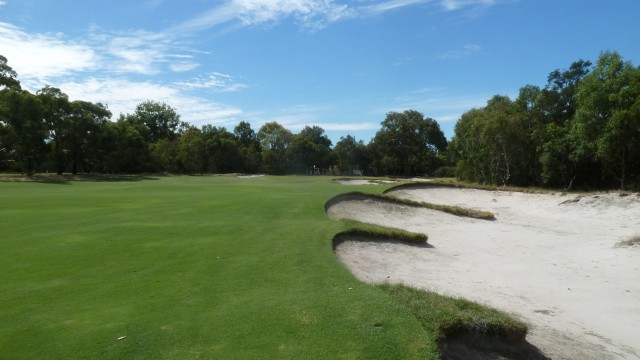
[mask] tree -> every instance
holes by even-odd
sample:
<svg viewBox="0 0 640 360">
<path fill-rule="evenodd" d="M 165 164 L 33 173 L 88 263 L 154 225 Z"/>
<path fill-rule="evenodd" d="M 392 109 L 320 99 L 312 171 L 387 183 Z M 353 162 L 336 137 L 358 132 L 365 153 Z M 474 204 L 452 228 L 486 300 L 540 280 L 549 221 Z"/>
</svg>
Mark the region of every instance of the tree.
<svg viewBox="0 0 640 360">
<path fill-rule="evenodd" d="M 240 160 L 239 168 L 241 172 L 254 173 L 259 171 L 261 163 L 261 152 L 260 145 L 255 132 L 251 127 L 249 123 L 242 121 L 234 128 L 234 134 L 238 141 Z"/>
<path fill-rule="evenodd" d="M 277 122 L 270 122 L 263 125 L 259 130 L 257 134 L 257 138 L 260 143 L 262 150 L 262 157 L 264 169 L 270 174 L 283 174 L 287 168 L 287 150 L 291 141 L 293 136 L 292 133 Z"/>
<path fill-rule="evenodd" d="M 325 169 L 330 167 L 331 140 L 326 136 L 323 128 L 316 126 L 305 126 L 299 134 L 294 135 L 291 143 L 288 149 L 288 156 L 291 167 L 295 172 L 308 174 L 310 169 L 316 167 Z"/>
<path fill-rule="evenodd" d="M 177 158 L 181 168 L 184 173 L 192 174 L 195 173 L 204 173 L 206 170 L 207 162 L 205 142 L 201 131 L 195 127 L 191 126 L 179 137 L 177 148 Z"/>
<path fill-rule="evenodd" d="M 572 131 L 577 141 L 578 148 L 589 154 L 595 154 L 596 158 L 601 161 L 607 172 L 617 179 L 622 190 L 626 189 L 628 179 L 633 170 L 630 166 L 636 162 L 640 146 L 640 70 L 633 67 L 630 62 L 624 62 L 619 54 L 614 52 L 605 52 L 600 55 L 597 64 L 591 73 L 585 76 L 579 85 L 577 101 L 579 107 L 572 125 Z"/>
<path fill-rule="evenodd" d="M 479 109 L 474 109 L 464 114 L 455 128 L 455 137 L 452 148 L 456 153 L 456 176 L 462 179 L 502 185 L 511 184 L 526 185 L 530 173 L 528 168 L 529 160 L 528 145 L 529 137 L 527 117 L 523 113 L 518 105 L 505 96 L 496 95 L 489 100 L 486 107 Z"/>
<path fill-rule="evenodd" d="M 202 128 L 202 133 L 205 146 L 205 151 L 207 159 L 207 164 L 206 171 L 216 173 L 227 173 L 237 171 L 240 167 L 240 153 L 237 138 L 223 127 L 217 127 L 210 125 L 204 125 Z"/>
<path fill-rule="evenodd" d="M 351 135 L 347 135 L 346 137 L 341 137 L 339 141 L 336 144 L 333 150 L 337 160 L 337 164 L 341 172 L 351 175 L 355 174 L 355 170 L 360 170 L 363 172 L 366 170 L 368 161 L 366 150 L 366 146 L 362 140 L 358 141 Z"/>
<path fill-rule="evenodd" d="M 145 137 L 146 128 L 141 124 L 131 120 L 128 116 L 121 115 L 113 127 L 113 137 L 115 145 L 111 154 L 112 160 L 109 165 L 110 171 L 115 172 L 134 173 L 149 170 L 150 160 L 149 147 Z"/>
<path fill-rule="evenodd" d="M 20 90 L 20 84 L 17 78 L 17 73 L 8 65 L 8 61 L 6 57 L 0 55 L 0 88 L 2 87 Z"/>
<path fill-rule="evenodd" d="M 162 139 L 149 145 L 150 156 L 153 166 L 156 171 L 169 172 L 179 172 L 180 170 L 177 165 L 177 145 L 178 141 L 171 141 L 167 139 Z"/>
<path fill-rule="evenodd" d="M 135 112 L 127 117 L 131 120 L 144 126 L 145 130 L 144 135 L 148 143 L 152 143 L 162 139 L 175 140 L 187 125 L 180 121 L 180 117 L 175 108 L 163 103 L 152 101 L 145 101 L 136 106 Z"/>
<path fill-rule="evenodd" d="M 56 168 L 56 172 L 59 176 L 65 171 L 66 159 L 65 150 L 68 150 L 64 140 L 68 135 L 67 134 L 70 130 L 70 122 L 71 106 L 68 96 L 59 89 L 50 86 L 46 86 L 38 91 L 37 95 L 43 105 L 44 119 L 49 130 L 49 139 L 51 147 L 52 155 Z"/>
<path fill-rule="evenodd" d="M 3 153 L 6 161 L 14 162 L 23 174 L 33 175 L 36 166 L 46 151 L 45 140 L 47 136 L 47 127 L 43 120 L 43 107 L 38 97 L 28 92 L 15 87 L 8 87 L 0 91 L 0 149 Z"/>
<path fill-rule="evenodd" d="M 447 141 L 438 124 L 434 119 L 426 118 L 420 113 L 414 110 L 408 110 L 402 113 L 394 112 L 388 113 L 385 119 L 381 124 L 382 128 L 377 132 L 373 141 L 373 148 L 376 158 L 374 162 L 380 172 L 392 175 L 402 175 L 407 176 L 432 173 L 443 163 L 443 158 L 447 145 Z"/>
<path fill-rule="evenodd" d="M 69 124 L 68 131 L 65 135 L 65 142 L 69 155 L 69 159 L 71 163 L 72 173 L 76 175 L 81 167 L 85 172 L 91 172 L 96 165 L 100 162 L 98 146 L 100 143 L 100 135 L 101 125 L 107 122 L 111 117 L 111 113 L 102 103 L 93 103 L 79 100 L 71 102 L 71 112 L 68 123 Z"/>
<path fill-rule="evenodd" d="M 540 180 L 544 184 L 553 186 L 562 185 L 567 190 L 571 188 L 579 174 L 590 160 L 574 150 L 573 141 L 570 135 L 568 122 L 573 118 L 578 108 L 576 94 L 582 78 L 590 72 L 591 62 L 581 60 L 572 63 L 569 69 L 564 71 L 556 70 L 549 74 L 547 86 L 541 91 L 536 100 L 536 104 L 543 127 L 534 135 L 539 154 L 538 156 L 541 169 Z"/>
</svg>

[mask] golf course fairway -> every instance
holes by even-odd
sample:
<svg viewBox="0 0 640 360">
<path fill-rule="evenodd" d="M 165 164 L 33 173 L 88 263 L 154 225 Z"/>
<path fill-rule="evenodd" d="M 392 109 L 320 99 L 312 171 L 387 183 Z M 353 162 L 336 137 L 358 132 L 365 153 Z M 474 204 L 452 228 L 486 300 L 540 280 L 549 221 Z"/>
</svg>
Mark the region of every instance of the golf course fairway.
<svg viewBox="0 0 640 360">
<path fill-rule="evenodd" d="M 303 358 L 332 359 L 432 359 L 437 357 L 437 333 L 425 326 L 405 304 L 383 287 L 362 283 L 338 262 L 332 250 L 332 238 L 349 225 L 328 219 L 324 211 L 325 201 L 348 190 L 326 177 L 153 176 L 90 177 L 73 180 L 51 176 L 32 181 L 0 181 L 0 359 L 186 359 L 207 358 L 230 359 Z M 382 192 L 386 186 L 362 187 L 368 191 Z"/>
</svg>

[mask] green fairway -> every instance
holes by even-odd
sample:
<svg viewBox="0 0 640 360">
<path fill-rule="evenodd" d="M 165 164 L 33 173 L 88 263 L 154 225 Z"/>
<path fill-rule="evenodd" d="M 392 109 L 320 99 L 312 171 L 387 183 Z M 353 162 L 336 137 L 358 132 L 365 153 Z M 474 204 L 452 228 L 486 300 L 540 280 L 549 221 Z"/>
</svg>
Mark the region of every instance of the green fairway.
<svg viewBox="0 0 640 360">
<path fill-rule="evenodd" d="M 327 200 L 347 189 L 325 177 L 272 177 L 240 178 L 233 176 L 89 177 L 78 180 L 44 176 L 29 182 L 0 182 L 0 359 L 160 359 L 218 358 L 223 359 L 305 358 L 340 359 L 436 359 L 439 341 L 453 333 L 492 329 L 489 333 L 525 334 L 526 326 L 498 312 L 455 299 L 396 287 L 377 287 L 359 282 L 338 262 L 332 251 L 334 235 L 351 233 L 403 238 L 409 241 L 426 241 L 426 236 L 350 222 L 329 221 L 323 209 Z M 379 192 L 386 188 L 366 186 L 367 190 Z"/>
<path fill-rule="evenodd" d="M 418 319 L 381 289 L 358 281 L 337 261 L 331 249 L 332 236 L 345 225 L 326 219 L 323 203 L 346 188 L 325 178 L 297 177 L 264 177 L 244 179 L 233 177 L 178 177 L 151 178 L 131 177 L 101 181 L 75 181 L 55 183 L 0 183 L 0 358 L 179 358 L 299 358 L 425 358 L 426 337 Z"/>
</svg>

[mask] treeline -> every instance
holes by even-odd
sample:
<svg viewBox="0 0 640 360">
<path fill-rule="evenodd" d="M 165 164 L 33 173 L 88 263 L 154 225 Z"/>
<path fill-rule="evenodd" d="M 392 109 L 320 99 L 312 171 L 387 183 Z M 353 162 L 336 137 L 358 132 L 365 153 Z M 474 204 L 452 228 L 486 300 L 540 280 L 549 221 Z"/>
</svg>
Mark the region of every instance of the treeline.
<svg viewBox="0 0 640 360">
<path fill-rule="evenodd" d="M 484 107 L 470 110 L 463 114 L 455 126 L 455 135 L 449 145 L 436 121 L 414 110 L 388 113 L 375 137 L 367 144 L 348 134 L 334 145 L 320 126 L 307 126 L 296 135 L 277 122 L 265 123 L 256 132 L 248 122 L 241 122 L 231 130 L 210 125 L 199 127 L 181 121 L 176 109 L 164 103 L 149 101 L 139 104 L 133 113 L 120 115 L 116 121 L 111 120 L 111 113 L 105 105 L 78 100 L 72 101 L 59 89 L 47 86 L 33 94 L 21 88 L 17 75 L 0 55 L 0 171 L 75 173 L 124 173 L 161 172 L 195 174 L 234 172 L 280 174 L 351 174 L 409 176 L 420 175 L 455 176 L 459 179 L 487 184 L 576 188 L 640 188 L 640 69 L 614 52 L 603 52 L 595 65 L 579 59 L 564 71 L 556 70 L 550 73 L 545 88 L 529 85 L 522 87 L 516 100 L 496 94 Z"/>
<path fill-rule="evenodd" d="M 163 172 L 193 174 L 238 172 L 246 173 L 293 174 L 358 174 L 411 176 L 432 174 L 445 164 L 447 142 L 437 122 L 416 111 L 392 112 L 387 115 L 374 139 L 368 144 L 351 136 L 342 137 L 334 146 L 321 127 L 309 125 L 296 134 L 276 122 L 265 123 L 256 133 L 248 122 L 240 122 L 231 132 L 223 127 L 205 125 L 199 128 L 180 120 L 178 112 L 168 104 L 152 101 L 146 101 L 138 105 L 133 113 L 120 115 L 116 121 L 111 121 L 112 114 L 104 104 L 77 100 L 72 101 L 59 89 L 47 86 L 33 94 L 21 88 L 16 72 L 8 65 L 6 57 L 0 56 L 0 171 L 13 171 L 31 175 L 35 172 L 78 173 L 122 173 Z"/>
<path fill-rule="evenodd" d="M 490 184 L 574 188 L 640 188 L 640 67 L 635 67 L 615 52 L 603 52 L 595 65 L 582 59 L 575 62 L 565 71 L 555 70 L 549 74 L 547 85 L 543 88 L 531 85 L 522 87 L 517 98 L 512 100 L 505 96 L 494 96 L 485 107 L 471 110 L 463 114 L 455 127 L 455 135 L 449 147 L 450 160 L 455 166 L 455 174 L 459 179 Z"/>
</svg>

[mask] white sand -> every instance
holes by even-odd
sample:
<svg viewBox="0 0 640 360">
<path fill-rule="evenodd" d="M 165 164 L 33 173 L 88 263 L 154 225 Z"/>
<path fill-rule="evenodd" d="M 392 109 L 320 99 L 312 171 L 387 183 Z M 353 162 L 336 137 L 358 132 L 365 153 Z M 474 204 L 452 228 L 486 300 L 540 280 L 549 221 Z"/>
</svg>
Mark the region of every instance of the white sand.
<svg viewBox="0 0 640 360">
<path fill-rule="evenodd" d="M 389 243 L 343 242 L 336 251 L 337 256 L 359 279 L 373 283 L 398 282 L 447 294 L 471 299 L 517 315 L 532 326 L 527 340 L 555 359 L 640 359 L 640 247 L 616 247 L 615 243 L 640 233 L 640 196 L 635 194 L 623 197 L 615 193 L 584 196 L 577 201 L 575 195 L 532 194 L 446 188 L 424 188 L 394 191 L 394 196 L 440 204 L 456 205 L 490 211 L 496 215 L 497 221 L 479 220 L 455 216 L 436 211 L 382 203 L 373 200 L 345 201 L 332 206 L 327 212 L 333 218 L 348 218 L 428 234 L 432 248 L 419 248 Z"/>
<path fill-rule="evenodd" d="M 380 180 L 358 179 L 341 179 L 337 181 L 343 185 L 375 185 L 392 184 L 397 183 L 400 181 L 392 180 Z"/>
</svg>

